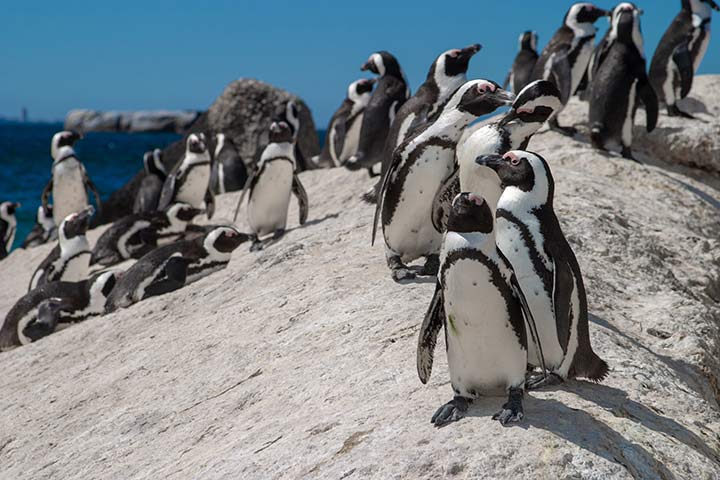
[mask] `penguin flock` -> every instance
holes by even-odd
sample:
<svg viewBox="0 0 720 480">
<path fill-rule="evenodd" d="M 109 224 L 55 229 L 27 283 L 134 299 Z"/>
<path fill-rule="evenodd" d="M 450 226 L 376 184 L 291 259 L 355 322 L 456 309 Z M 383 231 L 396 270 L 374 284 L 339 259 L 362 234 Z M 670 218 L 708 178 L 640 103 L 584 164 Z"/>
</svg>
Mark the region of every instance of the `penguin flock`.
<svg viewBox="0 0 720 480">
<path fill-rule="evenodd" d="M 309 200 L 298 173 L 310 165 L 365 170 L 378 181 L 360 197 L 375 207 L 370 243 L 381 237 L 391 280 L 407 286 L 418 277 L 435 277 L 435 289 L 418 334 L 416 361 L 418 378 L 425 385 L 431 376 L 437 338 L 443 328 L 453 397 L 430 417 L 437 427 L 462 419 L 471 404 L 486 395 L 505 395 L 508 400 L 492 418 L 505 425 L 524 419 L 524 393 L 579 377 L 601 383 L 611 368 L 591 347 L 586 293 L 581 268 L 554 211 L 555 182 L 548 161 L 530 148 L 534 134 L 543 126 L 565 135 L 578 136 L 576 125 L 561 126 L 558 117 L 574 94 L 588 100 L 589 143 L 598 150 L 617 149 L 622 157 L 633 160 L 632 135 L 638 107 L 645 109 L 648 132 L 658 125 L 659 107 L 664 104 L 668 115 L 693 119 L 677 103 L 690 93 L 694 75 L 708 47 L 712 9 L 720 10 L 714 0 L 681 0 L 681 8 L 658 45 L 648 71 L 640 20 L 643 9 L 627 1 L 607 10 L 586 2 L 572 4 L 555 34 L 538 53 L 538 35 L 530 29 L 519 34 L 519 50 L 503 86 L 489 79 L 467 79 L 469 62 L 483 48 L 478 44 L 444 51 L 432 61 L 426 79 L 413 95 L 397 57 L 386 51 L 373 52 L 360 68 L 378 77 L 354 80 L 330 122 L 320 155 L 303 159 L 297 146 L 300 119 L 295 101 L 286 101 L 268 129 L 267 142 L 256 165 L 241 158 L 231 137 L 224 132 L 188 134 L 183 157 L 168 171 L 158 148 L 144 155 L 144 174 L 130 214 L 112 223 L 91 248 L 86 235 L 93 214 L 102 207 L 99 195 L 72 146 L 82 137 L 74 132 L 59 132 L 51 139 L 52 177 L 41 195 L 36 225 L 23 243 L 23 249 L 54 241 L 56 246 L 35 269 L 29 288 L 6 315 L 0 328 L 0 351 L 27 344 L 93 315 L 102 315 L 175 290 L 226 267 L 234 250 L 247 241 L 256 252 L 283 239 L 291 197 L 298 199 L 300 226 L 308 220 Z M 241 232 L 232 224 L 194 223 L 200 217 L 213 218 L 216 195 L 240 190 L 234 221 L 245 203 L 249 232 Z M 8 254 L 15 238 L 17 202 L 0 202 L 0 260 Z M 597 20 L 607 17 L 610 28 L 596 46 Z M 482 126 L 471 123 L 506 106 L 507 110 Z M 96 207 L 89 204 L 88 190 L 94 195 Z"/>
</svg>

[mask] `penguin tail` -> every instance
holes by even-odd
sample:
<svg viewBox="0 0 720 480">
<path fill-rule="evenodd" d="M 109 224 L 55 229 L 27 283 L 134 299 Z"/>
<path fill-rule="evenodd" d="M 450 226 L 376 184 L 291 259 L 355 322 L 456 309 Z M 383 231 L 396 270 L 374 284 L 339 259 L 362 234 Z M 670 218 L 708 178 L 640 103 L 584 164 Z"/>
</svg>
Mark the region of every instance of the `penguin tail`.
<svg viewBox="0 0 720 480">
<path fill-rule="evenodd" d="M 605 150 L 603 138 L 603 132 L 604 128 L 602 124 L 596 122 L 591 126 L 591 130 L 590 135 L 592 144 L 594 148 L 601 150 Z"/>
</svg>

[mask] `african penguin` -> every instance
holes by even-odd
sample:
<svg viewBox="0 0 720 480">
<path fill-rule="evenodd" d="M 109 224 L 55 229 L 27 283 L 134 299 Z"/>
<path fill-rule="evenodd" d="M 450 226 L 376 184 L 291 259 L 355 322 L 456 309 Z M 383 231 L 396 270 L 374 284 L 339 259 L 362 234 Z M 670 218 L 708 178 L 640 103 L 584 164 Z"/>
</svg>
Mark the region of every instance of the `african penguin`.
<svg viewBox="0 0 720 480">
<path fill-rule="evenodd" d="M 376 210 L 372 236 L 374 244 L 378 217 L 381 216 L 387 263 L 394 281 L 413 279 L 417 273 L 404 264 L 423 256 L 428 260 L 419 273 L 423 275 L 435 275 L 438 267 L 438 255 L 442 239 L 442 232 L 437 230 L 431 220 L 431 215 L 434 197 L 442 183 L 453 171 L 456 146 L 466 126 L 478 117 L 492 112 L 501 106 L 510 104 L 514 97 L 494 82 L 480 79 L 467 82 L 458 89 L 445 104 L 435 121 L 425 126 L 419 133 L 396 148 L 392 163 L 385 176 Z"/>
<path fill-rule="evenodd" d="M 344 166 L 349 169 L 356 170 L 368 168 L 372 176 L 372 167 L 378 162 L 382 161 L 383 151 L 390 127 L 398 111 L 407 100 L 410 95 L 410 89 L 404 73 L 395 57 L 387 51 L 381 51 L 372 54 L 366 62 L 362 65 L 361 70 L 368 70 L 378 75 L 377 85 L 373 92 L 363 117 L 358 144 L 357 152 L 348 159 Z"/>
<path fill-rule="evenodd" d="M 496 229 L 497 245 L 510 262 L 535 320 L 545 365 L 552 374 L 540 381 L 530 383 L 534 387 L 574 377 L 585 377 L 596 382 L 602 381 L 608 374 L 608 365 L 593 352 L 590 342 L 586 293 L 579 265 L 571 247 L 564 235 L 553 209 L 554 182 L 548 163 L 537 154 L 525 151 L 512 151 L 503 155 L 479 156 L 477 162 L 496 171 L 504 188 L 498 204 Z M 536 366 L 541 363 L 533 344 L 529 345 L 528 363 Z"/>
<path fill-rule="evenodd" d="M 80 212 L 71 214 L 63 220 L 58 230 L 58 244 L 39 265 L 33 274 L 29 286 L 30 291 L 38 286 L 52 281 L 67 281 L 74 282 L 83 280 L 87 278 L 91 253 L 86 233 L 95 209 L 90 205 Z"/>
<path fill-rule="evenodd" d="M 38 207 L 36 217 L 36 222 L 31 231 L 23 241 L 21 248 L 30 248 L 44 244 L 57 238 L 57 230 L 56 225 L 53 219 L 53 208 L 51 204 L 46 207 L 41 206 Z"/>
<path fill-rule="evenodd" d="M 536 32 L 530 31 L 524 31 L 519 38 L 519 51 L 516 56 L 510 71 L 502 88 L 510 87 L 512 92 L 516 94 L 522 90 L 529 82 L 534 66 L 538 59 L 537 46 L 538 36 Z"/>
<path fill-rule="evenodd" d="M 563 106 L 567 104 L 570 97 L 574 94 L 585 75 L 593 50 L 595 37 L 597 30 L 594 24 L 600 17 L 609 15 L 611 13 L 588 3 L 576 3 L 570 7 L 564 19 L 563 24 L 555 33 L 542 52 L 532 71 L 531 80 L 543 79 L 551 81 L 558 87 Z M 574 135 L 577 130 L 573 127 L 560 127 L 557 120 L 558 110 L 549 121 L 550 128 L 566 135 Z"/>
<path fill-rule="evenodd" d="M 131 258 L 140 258 L 158 246 L 173 242 L 182 237 L 188 224 L 203 211 L 182 203 L 174 203 L 166 211 L 145 213 L 128 215 L 116 221 L 101 235 L 92 251 L 90 265 L 99 264 L 105 266 L 111 266 Z"/>
<path fill-rule="evenodd" d="M 452 175 L 448 177 L 439 190 L 433 203 L 433 212 L 432 221 L 438 230 L 444 231 L 450 204 L 455 196 L 461 192 L 471 192 L 484 197 L 494 216 L 496 205 L 501 193 L 496 173 L 490 169 L 476 164 L 475 159 L 480 154 L 503 154 L 513 149 L 526 148 L 531 138 L 554 113 L 562 108 L 559 91 L 550 81 L 537 80 L 527 85 L 518 95 L 513 103 L 512 108 L 497 121 L 482 126 L 463 139 L 458 145 L 456 152 L 456 168 Z"/>
<path fill-rule="evenodd" d="M 430 421 L 438 427 L 462 418 L 473 400 L 485 395 L 508 394 L 508 402 L 492 417 L 503 425 L 523 419 L 523 400 L 528 352 L 526 321 L 532 325 L 532 318 L 512 269 L 496 245 L 493 213 L 483 198 L 464 191 L 453 200 L 448 222 L 448 229 L 444 236 L 441 255 L 441 267 L 438 275 L 435 292 L 419 332 L 417 352 L 417 372 L 422 383 L 426 384 L 431 374 L 435 346 L 440 329 L 444 327 L 448 365 L 454 398 L 438 409 Z"/>
<path fill-rule="evenodd" d="M 281 106 L 273 118 L 273 122 L 285 122 L 290 128 L 295 146 L 294 149 L 296 168 L 297 171 L 303 171 L 313 167 L 313 164 L 306 162 L 298 141 L 299 133 L 301 129 L 300 110 L 296 101 L 291 99 Z"/>
<path fill-rule="evenodd" d="M 349 157 L 357 152 L 358 143 L 363 116 L 370 99 L 375 79 L 360 79 L 350 84 L 347 90 L 347 97 L 332 117 L 328 125 L 323 148 L 320 154 L 312 159 L 316 166 L 326 166 L 337 167 L 346 161 Z"/>
<path fill-rule="evenodd" d="M 232 252 L 242 243 L 248 239 L 248 235 L 238 232 L 234 227 L 220 226 L 212 230 L 205 235 L 191 240 L 183 240 L 159 247 L 142 257 L 121 276 L 106 302 L 105 309 L 108 312 L 127 307 L 146 298 L 170 292 L 180 288 L 226 267 L 230 260 Z"/>
<path fill-rule="evenodd" d="M 632 141 L 634 120 L 639 100 L 644 104 L 647 118 L 646 128 L 649 133 L 656 127 L 658 116 L 658 100 L 647 76 L 639 18 L 640 12 L 633 4 L 624 3 L 614 9 L 612 26 L 608 42 L 609 46 L 602 56 L 601 64 L 594 75 L 594 80 L 591 85 L 589 116 L 592 143 L 595 148 L 605 150 L 610 142 L 621 145 L 623 157 L 634 160 L 631 147 Z"/>
<path fill-rule="evenodd" d="M 70 214 L 80 212 L 88 206 L 87 188 L 93 193 L 98 210 L 102 209 L 100 197 L 96 187 L 89 177 L 84 166 L 77 157 L 73 148 L 74 143 L 82 136 L 72 131 L 62 131 L 54 135 L 51 142 L 51 153 L 53 160 L 50 180 L 42 192 L 41 201 L 43 207 L 47 209 L 50 193 L 53 198 L 53 221 L 58 225 Z"/>
<path fill-rule="evenodd" d="M 287 215 L 291 192 L 297 197 L 299 205 L 299 222 L 301 226 L 306 222 L 308 214 L 308 200 L 306 192 L 295 171 L 294 142 L 290 128 L 285 122 L 273 122 L 270 128 L 269 138 L 270 142 L 263 152 L 257 169 L 249 181 L 249 185 L 240 196 L 235 213 L 236 220 L 240 206 L 243 201 L 245 192 L 249 192 L 247 208 L 248 223 L 252 232 L 252 242 L 251 251 L 260 250 L 266 244 L 259 238 L 273 233 L 272 242 L 276 241 L 284 235 L 287 222 Z"/>
<path fill-rule="evenodd" d="M 211 158 L 206 143 L 206 139 L 203 133 L 197 134 L 193 133 L 188 136 L 186 143 L 186 150 L 184 156 L 173 168 L 164 183 L 157 210 L 165 210 L 173 203 L 181 202 L 186 203 L 196 208 L 205 208 L 209 219 L 213 217 L 215 204 L 213 192 L 210 186 L 211 166 Z"/>
<path fill-rule="evenodd" d="M 88 279 L 76 282 L 54 281 L 40 286 L 22 296 L 8 312 L 0 329 L 0 352 L 33 342 L 62 328 L 81 321 L 91 316 L 103 314 L 106 300 L 115 285 L 119 273 L 112 271 L 105 271 L 97 274 Z"/>
<path fill-rule="evenodd" d="M 159 148 L 152 151 L 146 152 L 143 157 L 144 173 L 141 183 L 136 195 L 133 207 L 133 213 L 146 213 L 156 211 L 164 183 L 167 177 L 167 173 L 162 160 L 162 152 Z"/>
<path fill-rule="evenodd" d="M 682 8 L 661 39 L 659 44 L 655 51 L 650 68 L 650 80 L 660 100 L 666 104 L 668 115 L 689 118 L 695 117 L 679 109 L 677 102 L 688 95 L 691 89 L 694 75 L 701 63 L 709 45 L 712 9 L 720 10 L 720 6 L 713 0 L 681 0 Z"/>
<path fill-rule="evenodd" d="M 375 203 L 385 174 L 391 163 L 394 150 L 424 125 L 433 121 L 439 113 L 445 103 L 454 92 L 467 81 L 466 75 L 471 58 L 482 49 L 481 45 L 473 44 L 461 49 L 454 49 L 446 51 L 439 55 L 431 65 L 424 83 L 418 88 L 417 92 L 400 107 L 390 127 L 383 151 L 380 179 L 370 191 L 364 193 L 362 198 L 369 203 Z"/>
<path fill-rule="evenodd" d="M 16 209 L 22 206 L 18 203 L 5 201 L 5 202 L 0 203 L 0 260 L 6 257 L 12 249 L 16 234 L 17 224 L 17 220 L 15 214 Z"/>
<path fill-rule="evenodd" d="M 211 187 L 214 194 L 222 194 L 237 191 L 243 189 L 248 177 L 247 168 L 234 143 L 225 133 L 218 133 L 216 136 L 216 144 L 214 152 L 213 166 L 211 174 Z"/>
</svg>

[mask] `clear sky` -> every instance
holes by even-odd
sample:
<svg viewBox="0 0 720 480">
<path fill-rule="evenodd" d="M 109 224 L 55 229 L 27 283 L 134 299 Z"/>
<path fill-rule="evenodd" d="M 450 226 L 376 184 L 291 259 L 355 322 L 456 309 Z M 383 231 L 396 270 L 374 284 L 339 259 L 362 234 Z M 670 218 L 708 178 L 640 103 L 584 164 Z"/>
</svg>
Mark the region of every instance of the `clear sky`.
<svg viewBox="0 0 720 480">
<path fill-rule="evenodd" d="M 430 2 L 400 0 L 326 1 L 205 1 L 127 0 L 122 2 L 88 1 L 24 0 L 4 3 L 1 22 L 0 116 L 18 117 L 22 106 L 27 106 L 31 119 L 62 119 L 69 108 L 87 108 L 104 110 L 163 109 L 206 109 L 229 81 L 241 77 L 254 77 L 287 89 L 301 96 L 312 108 L 317 125 L 322 128 L 344 97 L 347 84 L 363 75 L 358 68 L 373 51 L 384 49 L 396 55 L 407 74 L 414 91 L 424 79 L 431 61 L 442 51 L 478 42 L 485 47 L 471 62 L 469 78 L 489 78 L 501 83 L 516 53 L 518 33 L 529 28 L 539 32 L 541 49 L 560 25 L 571 0 L 436 1 Z M 642 21 L 648 59 L 680 6 L 680 0 L 639 0 L 635 3 L 646 9 Z M 700 73 L 720 73 L 720 40 L 714 37 Z M 609 9 L 615 1 L 597 0 L 596 5 Z M 597 22 L 602 34 L 608 23 L 603 19 Z"/>
</svg>

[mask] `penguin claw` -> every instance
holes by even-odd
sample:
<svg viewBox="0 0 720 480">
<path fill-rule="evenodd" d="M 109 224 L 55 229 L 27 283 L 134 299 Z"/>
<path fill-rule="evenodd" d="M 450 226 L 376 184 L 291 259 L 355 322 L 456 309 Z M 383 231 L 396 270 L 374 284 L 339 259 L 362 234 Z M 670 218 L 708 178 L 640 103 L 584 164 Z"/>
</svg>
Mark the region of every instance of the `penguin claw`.
<svg viewBox="0 0 720 480">
<path fill-rule="evenodd" d="M 469 405 L 470 401 L 464 397 L 456 396 L 449 402 L 439 408 L 431 418 L 431 423 L 437 427 L 441 427 L 448 424 L 459 420 L 464 417 Z"/>
<path fill-rule="evenodd" d="M 524 416 L 524 410 L 522 401 L 523 397 L 523 390 L 520 388 L 510 388 L 509 392 L 508 401 L 503 405 L 502 409 L 493 416 L 493 420 L 497 420 L 504 426 L 512 422 L 519 422 Z"/>
<path fill-rule="evenodd" d="M 557 374 L 552 372 L 544 376 L 542 374 L 529 377 L 526 382 L 526 390 L 536 390 L 540 388 L 554 386 L 558 385 L 564 382 L 563 378 Z"/>
<path fill-rule="evenodd" d="M 262 250 L 264 247 L 264 243 L 256 239 L 252 243 L 250 247 L 250 252 L 254 252 Z"/>
<path fill-rule="evenodd" d="M 377 201 L 378 193 L 375 187 L 372 187 L 372 188 L 361 195 L 361 199 L 365 202 L 369 204 L 375 204 Z"/>
<path fill-rule="evenodd" d="M 409 268 L 405 267 L 406 268 L 401 268 L 393 269 L 391 274 L 394 281 L 399 283 L 408 280 L 412 280 L 416 278 L 417 274 L 416 272 Z"/>
</svg>

